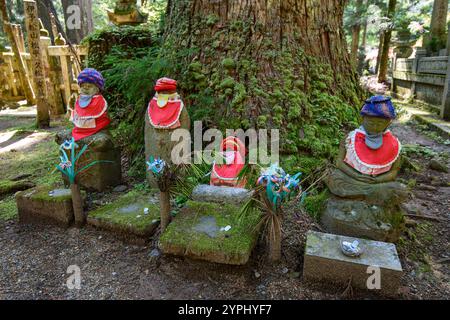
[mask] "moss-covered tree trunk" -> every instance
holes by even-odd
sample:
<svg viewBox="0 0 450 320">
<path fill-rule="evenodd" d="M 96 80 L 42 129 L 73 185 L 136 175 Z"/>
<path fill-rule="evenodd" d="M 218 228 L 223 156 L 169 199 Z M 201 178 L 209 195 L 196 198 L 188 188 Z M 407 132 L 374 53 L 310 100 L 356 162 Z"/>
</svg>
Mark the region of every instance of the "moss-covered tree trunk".
<svg viewBox="0 0 450 320">
<path fill-rule="evenodd" d="M 205 123 L 223 128 L 280 128 L 282 136 L 281 150 L 292 154 L 305 149 L 317 155 L 329 155 L 338 144 L 342 126 L 354 122 L 357 116 L 356 108 L 361 97 L 357 76 L 351 65 L 342 27 L 344 2 L 337 0 L 279 0 L 269 1 L 263 0 L 243 1 L 176 0 L 168 2 L 162 57 L 173 60 L 179 68 L 169 75 L 180 80 L 180 88 L 193 120 L 201 120 Z"/>
</svg>

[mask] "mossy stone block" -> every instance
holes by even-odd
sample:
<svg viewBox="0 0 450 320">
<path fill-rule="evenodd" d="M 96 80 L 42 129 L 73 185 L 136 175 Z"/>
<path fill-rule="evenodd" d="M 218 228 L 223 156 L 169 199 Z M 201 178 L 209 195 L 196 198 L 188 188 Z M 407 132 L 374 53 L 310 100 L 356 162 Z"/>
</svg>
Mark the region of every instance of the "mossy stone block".
<svg viewBox="0 0 450 320">
<path fill-rule="evenodd" d="M 20 223 L 55 224 L 65 227 L 69 227 L 74 222 L 74 216 L 71 193 L 70 189 L 59 189 L 52 186 L 42 186 L 19 192 L 16 195 L 16 200 L 19 218 Z M 86 194 L 82 192 L 82 198 L 86 198 Z"/>
<path fill-rule="evenodd" d="M 257 211 L 241 217 L 239 213 L 239 207 L 228 204 L 221 204 L 205 202 L 189 201 L 186 205 L 168 227 L 160 238 L 161 248 L 165 254 L 170 254 L 177 255 L 219 263 L 235 265 L 243 265 L 247 262 L 256 243 L 259 233 L 257 226 L 261 214 Z"/>
<path fill-rule="evenodd" d="M 121 197 L 117 200 L 111 203 L 90 212 L 87 219 L 88 224 L 111 231 L 122 237 L 129 238 L 147 238 L 152 235 L 159 223 L 160 219 L 159 206 L 156 199 L 153 199 L 151 195 L 145 194 L 140 194 L 137 192 L 133 191 Z"/>
</svg>

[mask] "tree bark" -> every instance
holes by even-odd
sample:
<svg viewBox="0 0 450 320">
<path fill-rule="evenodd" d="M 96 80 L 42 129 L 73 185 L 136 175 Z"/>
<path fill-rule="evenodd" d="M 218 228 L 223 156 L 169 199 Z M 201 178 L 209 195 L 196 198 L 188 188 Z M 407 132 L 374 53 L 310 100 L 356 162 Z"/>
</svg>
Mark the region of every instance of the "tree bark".
<svg viewBox="0 0 450 320">
<path fill-rule="evenodd" d="M 3 23 L 3 27 L 4 31 L 8 38 L 10 43 L 16 60 L 19 73 L 19 79 L 26 99 L 28 104 L 32 105 L 35 101 L 33 92 L 29 78 L 27 76 L 24 61 L 21 56 L 17 42 L 12 30 L 12 28 L 7 11 L 6 3 L 5 0 L 0 0 L 0 9 L 2 16 Z"/>
<path fill-rule="evenodd" d="M 390 28 L 384 32 L 383 43 L 381 51 L 380 61 L 378 73 L 378 83 L 385 83 L 387 80 L 388 63 L 389 55 L 390 42 L 392 33 L 392 29 Z M 394 17 L 396 4 L 396 0 L 389 0 L 387 17 L 392 21 Z"/>
<path fill-rule="evenodd" d="M 72 202 L 74 213 L 75 221 L 75 225 L 78 227 L 82 227 L 86 222 L 86 215 L 84 214 L 82 197 L 79 185 L 75 183 L 70 186 L 71 188 Z"/>
<path fill-rule="evenodd" d="M 379 35 L 379 40 L 378 51 L 376 64 L 375 68 L 375 72 L 378 76 L 379 67 L 380 65 L 381 53 L 384 41 L 384 31 L 381 31 Z"/>
<path fill-rule="evenodd" d="M 430 29 L 429 40 L 428 47 L 429 51 L 433 51 L 437 52 L 441 49 L 445 48 L 446 44 L 447 20 L 449 1 L 447 0 L 434 0 Z M 429 43 L 433 42 L 434 44 Z"/>
<path fill-rule="evenodd" d="M 361 17 L 363 1 L 362 0 L 358 0 L 356 4 L 356 17 L 357 21 L 355 23 L 352 28 L 352 34 L 351 55 L 351 59 L 352 63 L 356 66 L 358 61 L 358 55 L 359 43 L 361 27 Z"/>
<path fill-rule="evenodd" d="M 52 32 L 52 26 L 50 16 L 50 12 L 46 5 L 45 1 L 43 0 L 37 0 L 38 13 L 39 17 L 41 20 L 45 29 L 49 32 L 49 36 L 52 42 L 53 44 L 54 42 L 54 38 Z"/>
<path fill-rule="evenodd" d="M 171 211 L 170 200 L 170 193 L 167 191 L 161 191 L 160 194 L 160 205 L 161 225 L 160 223 L 161 232 L 164 232 L 171 220 L 170 209 Z"/>
<path fill-rule="evenodd" d="M 68 40 L 73 44 L 79 44 L 84 37 L 88 35 L 88 33 L 92 31 L 93 27 L 92 14 L 92 0 L 61 0 L 63 8 L 66 28 L 66 32 Z M 75 12 L 80 13 L 80 23 L 73 23 L 75 22 L 72 9 L 75 7 L 80 9 Z"/>
<path fill-rule="evenodd" d="M 205 0 L 176 0 L 168 3 L 164 37 L 164 45 L 161 56 L 171 60 L 170 64 L 178 67 L 172 71 L 171 77 L 177 76 L 180 84 L 180 90 L 188 107 L 209 109 L 209 115 L 202 120 L 218 125 L 220 129 L 256 128 L 280 128 L 281 139 L 288 139 L 293 142 L 283 144 L 281 152 L 298 153 L 300 148 L 312 149 L 316 146 L 305 146 L 298 134 L 309 123 L 314 122 L 315 101 L 319 94 L 333 96 L 348 104 L 348 108 L 357 110 L 362 93 L 359 87 L 357 74 L 351 64 L 343 29 L 343 16 L 344 2 L 336 0 L 276 0 L 272 1 L 260 0 L 211 1 Z M 337 110 L 332 106 L 321 105 L 324 109 Z M 317 136 L 323 144 L 328 145 L 327 141 Z"/>
</svg>

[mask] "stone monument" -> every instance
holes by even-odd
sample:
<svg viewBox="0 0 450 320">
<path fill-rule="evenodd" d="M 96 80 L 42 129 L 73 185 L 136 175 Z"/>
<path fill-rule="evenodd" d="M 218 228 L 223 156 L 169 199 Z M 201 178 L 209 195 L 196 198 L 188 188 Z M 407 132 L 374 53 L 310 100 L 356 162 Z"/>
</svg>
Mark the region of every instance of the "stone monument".
<svg viewBox="0 0 450 320">
<path fill-rule="evenodd" d="M 73 137 L 80 149 L 88 143 L 89 149 L 79 160 L 79 164 L 86 163 L 90 163 L 94 161 L 107 161 L 94 166 L 84 173 L 80 173 L 78 177 L 78 182 L 83 188 L 99 191 L 104 191 L 107 187 L 119 185 L 121 181 L 121 159 L 120 150 L 114 143 L 111 135 L 108 129 L 110 122 L 107 112 L 108 104 L 100 92 L 104 87 L 104 80 L 101 74 L 94 69 L 87 69 L 82 71 L 78 77 L 78 83 L 80 86 L 80 95 L 76 101 L 74 109 L 70 109 L 71 113 L 70 120 L 75 124 L 73 129 L 60 132 L 56 135 L 56 143 L 61 144 L 65 141 L 69 140 Z"/>
<path fill-rule="evenodd" d="M 190 119 L 186 108 L 181 98 L 177 92 L 177 81 L 167 78 L 160 78 L 157 82 L 154 88 L 156 92 L 154 96 L 149 103 L 145 118 L 145 151 L 146 159 L 152 158 L 164 160 L 169 165 L 173 163 L 171 157 L 172 149 L 178 142 L 171 141 L 171 136 L 174 130 L 179 128 L 189 130 L 190 128 Z M 151 172 L 147 172 L 147 178 L 151 186 L 157 188 L 157 183 L 156 179 Z"/>
<path fill-rule="evenodd" d="M 136 0 L 117 0 L 116 5 L 114 11 L 107 11 L 110 22 L 114 24 L 119 26 L 126 25 L 136 25 L 141 24 L 146 22 L 148 18 L 148 15 L 143 13 L 138 9 Z"/>
<path fill-rule="evenodd" d="M 407 195 L 406 187 L 400 183 L 395 181 L 400 168 L 400 156 L 401 144 L 387 128 L 396 117 L 395 109 L 389 97 L 381 96 L 374 96 L 367 100 L 361 111 L 363 122 L 361 127 L 349 133 L 345 140 L 341 143 L 340 150 L 336 163 L 336 167 L 332 169 L 326 180 L 326 184 L 333 195 L 327 202 L 321 220 L 327 231 L 342 235 L 367 238 L 375 240 L 395 242 L 398 238 L 403 222 L 403 216 L 400 205 Z"/>
</svg>

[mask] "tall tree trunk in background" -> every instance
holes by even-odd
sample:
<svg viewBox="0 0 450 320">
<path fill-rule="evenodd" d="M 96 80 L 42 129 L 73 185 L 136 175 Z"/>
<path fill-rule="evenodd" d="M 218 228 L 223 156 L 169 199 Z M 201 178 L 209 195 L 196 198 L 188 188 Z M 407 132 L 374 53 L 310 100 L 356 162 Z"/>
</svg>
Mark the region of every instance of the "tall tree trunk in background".
<svg viewBox="0 0 450 320">
<path fill-rule="evenodd" d="M 357 0 L 356 5 L 356 17 L 357 21 L 355 23 L 352 28 L 352 34 L 351 55 L 351 59 L 352 63 L 356 66 L 357 65 L 358 57 L 359 42 L 360 38 L 362 11 L 362 7 L 363 1 L 361 0 Z"/>
<path fill-rule="evenodd" d="M 13 52 L 16 59 L 19 73 L 20 82 L 26 99 L 28 104 L 34 104 L 35 101 L 30 79 L 27 77 L 25 68 L 24 61 L 21 56 L 16 39 L 13 33 L 8 14 L 5 0 L 0 0 L 0 9 L 2 17 L 3 23 L 3 27 L 4 31 L 7 36 L 11 46 Z"/>
<path fill-rule="evenodd" d="M 63 8 L 66 28 L 66 33 L 69 41 L 73 44 L 79 44 L 84 37 L 88 35 L 88 33 L 92 31 L 93 27 L 92 14 L 92 0 L 61 0 Z"/>
<path fill-rule="evenodd" d="M 334 141 L 339 132 L 314 132 L 313 124 L 318 122 L 319 112 L 338 112 L 333 101 L 342 101 L 339 105 L 351 118 L 361 96 L 357 75 L 351 65 L 343 30 L 343 20 L 344 2 L 337 0 L 252 0 L 219 1 L 199 0 L 176 0 L 168 3 L 162 58 L 175 60 L 178 69 L 171 70 L 167 76 L 177 77 L 187 106 L 194 112 L 199 109 L 210 110 L 207 116 L 201 116 L 204 122 L 213 123 L 220 128 L 280 128 L 281 138 L 288 143 L 281 143 L 281 152 L 296 153 L 301 149 L 315 150 L 318 155 L 327 153 L 331 143 L 326 140 L 334 134 Z M 332 130 L 325 119 L 320 125 Z M 311 139 L 303 139 L 303 133 Z M 319 105 L 322 111 L 316 111 Z"/>
<path fill-rule="evenodd" d="M 448 5 L 449 0 L 434 0 L 430 29 L 430 33 L 428 37 L 427 49 L 431 52 L 437 52 L 441 49 L 445 48 L 447 40 L 446 34 L 447 30 L 447 25 Z"/>
<path fill-rule="evenodd" d="M 85 29 L 86 35 L 94 31 L 94 24 L 92 10 L 92 0 L 83 0 L 84 12 L 85 16 L 84 18 L 86 22 L 86 31 Z"/>
<path fill-rule="evenodd" d="M 385 31 L 383 39 L 383 45 L 381 51 L 380 61 L 378 73 L 378 82 L 383 83 L 387 81 L 388 62 L 389 56 L 390 43 L 392 32 L 392 28 L 390 28 Z M 393 19 L 395 14 L 396 0 L 389 0 L 388 8 L 388 12 L 387 16 L 391 22 Z"/>
<path fill-rule="evenodd" d="M 381 31 L 379 35 L 379 40 L 378 51 L 376 65 L 375 70 L 375 72 L 378 76 L 378 74 L 380 63 L 381 54 L 384 41 L 384 36 L 385 32 L 383 31 Z"/>
<path fill-rule="evenodd" d="M 52 28 L 50 16 L 50 11 L 46 4 L 47 3 L 43 0 L 37 0 L 38 15 L 42 22 L 45 29 L 49 32 L 49 36 L 51 39 L 52 43 L 54 43 L 54 38 L 52 32 Z"/>
</svg>

